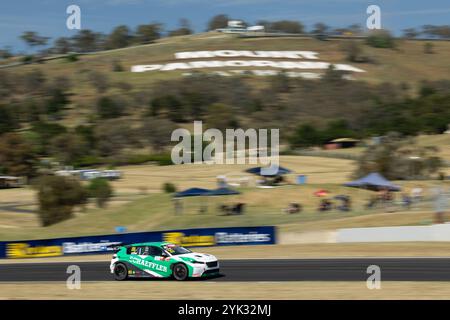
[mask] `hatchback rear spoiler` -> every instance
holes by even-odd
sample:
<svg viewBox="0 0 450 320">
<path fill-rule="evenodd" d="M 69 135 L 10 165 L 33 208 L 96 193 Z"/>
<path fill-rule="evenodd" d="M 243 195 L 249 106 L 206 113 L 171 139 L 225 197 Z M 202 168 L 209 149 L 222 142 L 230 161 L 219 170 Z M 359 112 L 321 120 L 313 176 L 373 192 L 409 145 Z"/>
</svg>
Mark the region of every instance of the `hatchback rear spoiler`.
<svg viewBox="0 0 450 320">
<path fill-rule="evenodd" d="M 115 253 L 117 253 L 122 247 L 126 247 L 130 246 L 128 244 L 120 243 L 114 243 L 116 244 L 109 245 L 106 247 L 110 249 Z"/>
</svg>

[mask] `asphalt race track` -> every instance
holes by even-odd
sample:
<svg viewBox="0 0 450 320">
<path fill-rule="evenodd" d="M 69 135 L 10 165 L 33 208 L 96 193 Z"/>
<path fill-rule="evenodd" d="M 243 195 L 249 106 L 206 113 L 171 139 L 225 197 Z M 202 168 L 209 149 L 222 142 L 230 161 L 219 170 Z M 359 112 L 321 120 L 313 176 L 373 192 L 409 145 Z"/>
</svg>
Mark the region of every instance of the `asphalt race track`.
<svg viewBox="0 0 450 320">
<path fill-rule="evenodd" d="M 450 258 L 349 258 L 345 259 L 264 259 L 238 260 L 226 260 L 220 261 L 221 272 L 222 276 L 205 281 L 366 281 L 369 276 L 366 268 L 371 265 L 378 265 L 381 269 L 381 279 L 385 281 L 450 281 Z M 40 281 L 66 281 L 69 275 L 65 272 L 71 263 L 49 263 L 0 264 L 0 282 Z M 108 262 L 80 262 L 76 263 L 81 269 L 81 281 L 113 281 Z M 144 281 L 156 281 L 152 279 Z"/>
</svg>

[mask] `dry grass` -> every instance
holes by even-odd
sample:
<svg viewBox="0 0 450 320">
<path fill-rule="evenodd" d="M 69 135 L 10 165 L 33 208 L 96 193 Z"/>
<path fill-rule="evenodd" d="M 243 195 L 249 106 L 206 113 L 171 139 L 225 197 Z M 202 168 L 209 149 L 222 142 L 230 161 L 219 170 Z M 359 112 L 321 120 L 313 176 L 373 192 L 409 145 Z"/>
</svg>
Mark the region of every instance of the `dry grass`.
<svg viewBox="0 0 450 320">
<path fill-rule="evenodd" d="M 135 193 L 145 188 L 150 192 L 160 192 L 162 184 L 166 182 L 172 182 L 176 184 L 180 190 L 194 186 L 200 187 L 211 188 L 216 187 L 216 177 L 220 175 L 226 175 L 229 179 L 236 180 L 243 177 L 248 177 L 252 186 L 255 182 L 254 176 L 245 173 L 244 170 L 255 165 L 203 165 L 193 164 L 191 165 L 177 165 L 166 167 L 150 166 L 146 165 L 132 166 L 125 166 L 120 168 L 124 175 L 123 179 L 119 180 L 113 184 L 114 188 L 120 193 Z M 308 174 L 308 183 L 315 184 L 328 183 L 341 183 L 348 180 L 354 167 L 354 162 L 350 160 L 336 159 L 314 157 L 280 156 L 281 165 L 291 169 L 297 174 Z M 292 176 L 290 181 L 294 182 Z"/>
<path fill-rule="evenodd" d="M 430 224 L 432 216 L 426 212 L 402 212 L 384 214 L 380 211 L 369 211 L 362 208 L 366 194 L 354 189 L 350 189 L 345 193 L 351 195 L 354 200 L 354 211 L 346 213 L 335 211 L 320 213 L 315 210 L 320 200 L 312 195 L 320 186 L 308 185 L 310 186 L 288 186 L 271 189 L 244 189 L 241 195 L 226 198 L 208 199 L 208 213 L 199 214 L 199 200 L 190 199 L 183 201 L 184 213 L 180 216 L 175 216 L 171 197 L 165 194 L 155 194 L 116 208 L 112 207 L 104 209 L 92 209 L 82 213 L 77 213 L 76 217 L 68 220 L 45 228 L 39 227 L 36 221 L 25 220 L 35 216 L 28 214 L 15 214 L 5 218 L 3 226 L 0 230 L 0 239 L 10 240 L 17 239 L 35 239 L 49 237 L 87 235 L 114 233 L 115 226 L 126 226 L 129 232 L 201 227 L 248 226 L 257 225 L 277 225 L 282 226 L 282 232 L 303 232 L 319 230 L 329 230 L 341 227 L 387 225 Z M 241 216 L 218 216 L 217 206 L 222 203 L 234 203 L 241 202 L 246 203 L 246 213 Z M 290 202 L 301 202 L 305 207 L 304 212 L 292 216 L 281 211 Z M 343 187 L 333 186 L 325 186 L 335 195 L 341 193 Z"/>
<path fill-rule="evenodd" d="M 142 282 L 83 282 L 80 290 L 68 290 L 64 282 L 50 283 L 0 283 L 0 299 L 150 299 L 230 299 L 234 300 L 243 299 L 297 299 L 346 299 L 350 300 L 369 299 L 450 299 L 450 283 L 446 282 L 382 282 L 380 290 L 369 290 L 364 282 L 279 282 L 275 283 L 255 282 L 216 282 L 212 281 L 179 283 L 173 282 Z"/>
<path fill-rule="evenodd" d="M 254 178 L 243 171 L 251 165 L 214 165 L 210 166 L 198 165 L 172 166 L 162 167 L 150 165 L 121 167 L 125 178 L 112 183 L 117 196 L 107 209 L 96 209 L 91 206 L 86 212 L 78 212 L 74 219 L 46 228 L 40 228 L 38 218 L 32 213 L 14 212 L 14 209 L 24 209 L 36 211 L 35 191 L 29 188 L 0 190 L 0 239 L 35 238 L 45 236 L 52 236 L 85 234 L 114 232 L 114 227 L 118 225 L 126 225 L 130 231 L 147 230 L 154 228 L 164 229 L 173 225 L 170 221 L 174 220 L 172 203 L 169 196 L 160 193 L 163 182 L 174 182 L 179 190 L 193 186 L 211 188 L 216 187 L 216 176 L 225 175 L 235 182 L 242 177 L 249 177 L 251 186 L 255 183 Z M 307 174 L 310 183 L 327 183 L 331 181 L 338 183 L 347 180 L 353 165 L 353 161 L 321 158 L 285 156 L 281 158 L 281 163 L 298 173 Z M 243 201 L 248 203 L 250 212 L 256 213 L 262 208 L 267 209 L 278 216 L 289 201 L 298 201 L 302 194 L 308 199 L 316 186 L 310 184 L 304 188 L 287 186 L 269 190 L 265 189 L 245 188 L 243 196 L 224 199 L 219 201 Z M 213 212 L 205 217 L 198 217 L 198 199 L 190 199 L 185 202 L 186 217 L 179 219 L 178 228 L 188 223 L 192 226 L 199 226 L 202 221 L 210 225 L 217 222 L 217 216 Z M 261 218 L 248 216 L 236 223 L 258 223 Z M 214 208 L 219 200 L 209 199 L 210 208 Z M 234 220 L 226 217 L 226 225 L 232 225 Z M 143 191 L 152 194 L 146 196 Z M 294 180 L 293 175 L 290 180 Z M 266 197 L 270 194 L 271 198 Z"/>
<path fill-rule="evenodd" d="M 435 154 L 445 160 L 450 161 L 450 134 L 441 134 L 437 135 L 422 135 L 418 136 L 415 140 L 418 146 L 433 146 L 438 147 L 438 152 Z M 365 151 L 365 147 L 357 147 L 353 148 L 332 150 L 324 150 L 322 151 L 324 154 L 328 154 L 361 155 Z M 370 141 L 365 141 L 368 143 Z"/>
<path fill-rule="evenodd" d="M 305 173 L 308 177 L 308 185 L 288 185 L 270 189 L 255 188 L 252 181 L 249 187 L 241 188 L 242 194 L 237 196 L 202 199 L 195 198 L 183 200 L 184 212 L 182 216 L 175 216 L 172 201 L 170 195 L 160 193 L 159 189 L 163 182 L 173 181 L 180 189 L 194 186 L 211 188 L 215 186 L 217 176 L 224 174 L 232 178 L 248 176 L 242 171 L 250 165 L 235 165 L 229 166 L 215 165 L 206 167 L 197 165 L 160 167 L 154 166 L 143 166 L 123 167 L 124 179 L 113 183 L 119 197 L 106 209 L 89 208 L 84 212 L 77 212 L 75 218 L 44 228 L 40 227 L 34 214 L 8 212 L 3 205 L 8 203 L 8 199 L 0 197 L 0 207 L 4 207 L 0 214 L 0 239 L 6 240 L 113 233 L 116 226 L 126 226 L 130 232 L 135 231 L 164 230 L 176 228 L 232 226 L 246 226 L 267 224 L 283 226 L 283 231 L 292 232 L 336 229 L 342 227 L 384 225 L 418 224 L 431 222 L 430 209 L 429 204 L 417 211 L 381 215 L 383 210 L 369 211 L 363 208 L 372 192 L 357 189 L 342 187 L 341 183 L 348 180 L 354 165 L 352 161 L 326 158 L 285 156 L 281 158 L 281 165 L 291 168 L 297 173 Z M 330 197 L 340 194 L 351 195 L 354 211 L 346 213 L 335 211 L 324 213 L 317 213 L 318 198 L 312 194 L 321 187 L 330 191 Z M 237 202 L 245 202 L 247 211 L 241 216 L 218 216 L 217 205 Z M 287 215 L 282 210 L 291 202 L 300 202 L 304 207 L 304 212 L 296 215 Z M 13 190 L 2 190 L 14 195 L 18 201 L 21 190 L 29 195 L 30 189 L 15 189 Z M 199 215 L 199 200 L 208 204 L 208 213 Z M 407 192 L 417 182 L 401 182 Z M 149 187 L 149 196 L 138 195 L 142 187 Z M 420 182 L 423 187 L 428 188 L 433 182 Z M 289 179 L 293 182 L 294 174 Z"/>
<path fill-rule="evenodd" d="M 119 59 L 126 70 L 130 70 L 131 66 L 139 64 L 149 64 L 173 61 L 175 52 L 186 51 L 219 50 L 227 49 L 242 50 L 305 50 L 319 52 L 319 60 L 335 63 L 347 63 L 342 47 L 346 40 L 319 41 L 307 38 L 274 38 L 240 39 L 233 36 L 211 33 L 174 38 L 163 39 L 154 44 L 121 49 L 83 57 L 77 63 L 69 63 L 63 60 L 56 60 L 48 62 L 43 65 L 30 65 L 13 68 L 14 72 L 22 73 L 34 69 L 41 69 L 52 76 L 72 74 L 73 83 L 77 83 L 76 92 L 81 94 L 84 99 L 95 96 L 95 92 L 86 81 L 86 70 L 96 70 L 110 73 L 112 81 L 128 81 L 137 87 L 144 88 L 155 81 L 170 78 L 179 77 L 183 72 L 163 72 L 141 73 L 122 72 L 111 73 L 111 62 Z M 354 74 L 355 78 L 377 83 L 384 82 L 388 79 L 397 83 L 404 82 L 416 85 L 418 81 L 426 79 L 431 80 L 438 80 L 446 77 L 450 72 L 450 57 L 447 53 L 450 49 L 450 43 L 444 41 L 434 42 L 434 48 L 435 54 L 431 56 L 423 52 L 423 41 L 400 41 L 397 50 L 385 49 L 378 49 L 364 46 L 367 55 L 371 56 L 378 63 L 374 64 L 363 63 L 355 65 L 367 71 L 360 74 Z"/>
<path fill-rule="evenodd" d="M 351 217 L 343 217 L 332 219 L 313 221 L 307 221 L 300 223 L 292 223 L 280 226 L 281 232 L 285 233 L 294 232 L 308 232 L 322 230 L 334 230 L 342 228 L 374 227 L 393 226 L 418 225 L 426 225 L 431 223 L 434 217 L 432 212 L 428 211 L 405 211 L 384 213 L 386 212 L 381 212 Z"/>
<path fill-rule="evenodd" d="M 417 138 L 417 142 L 419 145 L 426 146 L 434 146 L 438 147 L 439 151 L 438 151 L 437 155 L 448 161 L 450 161 L 450 134 L 444 134 L 440 135 L 422 135 Z"/>
</svg>

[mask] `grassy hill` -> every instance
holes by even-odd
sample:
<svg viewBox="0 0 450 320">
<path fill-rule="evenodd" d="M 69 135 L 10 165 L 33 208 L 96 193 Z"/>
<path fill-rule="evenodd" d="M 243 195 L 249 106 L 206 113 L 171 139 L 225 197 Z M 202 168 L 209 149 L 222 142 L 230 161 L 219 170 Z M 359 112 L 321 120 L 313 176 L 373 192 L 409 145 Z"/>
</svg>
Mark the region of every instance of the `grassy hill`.
<svg viewBox="0 0 450 320">
<path fill-rule="evenodd" d="M 131 66 L 139 64 L 154 64 L 174 61 L 174 53 L 184 51 L 221 50 L 225 49 L 236 50 L 303 50 L 319 52 L 319 61 L 338 63 L 347 63 L 342 47 L 347 40 L 341 39 L 334 39 L 326 41 L 321 41 L 311 38 L 239 38 L 235 36 L 215 33 L 210 33 L 168 38 L 163 39 L 151 44 L 107 51 L 83 56 L 76 62 L 68 62 L 63 59 L 54 60 L 38 65 L 34 64 L 17 67 L 8 70 L 21 73 L 34 69 L 39 69 L 51 76 L 63 75 L 71 77 L 75 85 L 74 94 L 80 93 L 85 97 L 96 93 L 85 79 L 85 72 L 92 70 L 96 70 L 109 73 L 113 81 L 125 81 L 130 83 L 136 88 L 146 88 L 155 81 L 163 79 L 178 77 L 183 73 L 179 71 L 134 73 L 130 72 Z M 398 40 L 398 45 L 396 49 L 379 49 L 370 47 L 364 44 L 364 40 L 354 40 L 360 42 L 363 46 L 364 54 L 372 59 L 375 63 L 349 63 L 368 72 L 353 75 L 356 79 L 368 81 L 374 83 L 380 83 L 388 81 L 396 83 L 408 83 L 413 85 L 422 80 L 436 80 L 447 78 L 450 73 L 450 41 L 434 41 L 434 54 L 424 54 L 424 41 L 404 40 Z M 121 72 L 112 72 L 112 61 L 120 61 L 125 71 Z"/>
<path fill-rule="evenodd" d="M 334 39 L 323 41 L 311 38 L 284 37 L 280 38 L 241 38 L 231 35 L 210 32 L 195 35 L 165 38 L 151 44 L 106 51 L 79 56 L 78 61 L 70 62 L 66 58 L 52 60 L 39 64 L 21 65 L 4 70 L 21 76 L 34 70 L 42 71 L 50 82 L 57 77 L 64 76 L 70 80 L 70 104 L 65 107 L 62 124 L 71 127 L 88 122 L 94 110 L 99 94 L 90 78 L 92 71 L 97 71 L 106 75 L 110 86 L 106 94 L 130 101 L 132 106 L 128 116 L 130 120 L 142 118 L 142 113 L 136 112 L 146 107 L 151 96 L 153 85 L 161 80 L 182 78 L 186 70 L 164 71 L 156 71 L 137 73 L 130 72 L 132 66 L 142 64 L 163 64 L 177 61 L 174 56 L 175 52 L 213 50 L 278 50 L 311 51 L 318 52 L 318 61 L 333 63 L 349 64 L 366 71 L 361 73 L 352 72 L 353 79 L 366 81 L 372 85 L 387 82 L 409 86 L 411 95 L 415 93 L 415 89 L 422 80 L 439 80 L 448 78 L 450 71 L 450 41 L 434 41 L 433 54 L 424 54 L 424 41 L 398 40 L 396 49 L 380 49 L 367 46 L 363 40 Z M 351 63 L 346 60 L 346 54 L 342 49 L 348 41 L 358 41 L 363 51 L 363 55 L 370 58 L 371 63 Z M 246 78 L 246 83 L 256 89 L 266 88 L 268 82 L 267 77 L 251 76 Z M 234 67 L 226 69 L 214 68 L 195 70 L 208 72 L 247 68 Z M 315 70 L 297 69 L 292 71 L 323 73 L 325 70 Z M 123 68 L 123 72 L 114 72 L 113 67 L 117 63 Z M 261 67 L 262 70 L 281 70 Z M 307 112 L 302 116 L 314 117 Z"/>
</svg>

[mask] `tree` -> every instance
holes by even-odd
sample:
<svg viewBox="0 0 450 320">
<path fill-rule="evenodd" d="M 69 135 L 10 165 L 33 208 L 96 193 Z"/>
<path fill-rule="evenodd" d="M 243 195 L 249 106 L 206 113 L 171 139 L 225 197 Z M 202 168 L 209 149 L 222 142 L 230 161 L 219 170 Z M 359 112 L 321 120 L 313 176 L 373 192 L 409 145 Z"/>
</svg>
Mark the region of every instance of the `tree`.
<svg viewBox="0 0 450 320">
<path fill-rule="evenodd" d="M 94 136 L 94 141 L 96 142 L 97 150 L 100 156 L 105 156 L 105 157 L 118 155 L 125 148 L 130 148 L 138 144 L 138 136 L 135 130 L 131 128 L 128 121 L 117 119 L 110 120 L 102 120 L 99 125 L 95 127 Z"/>
<path fill-rule="evenodd" d="M 96 178 L 92 180 L 91 181 L 88 187 L 89 196 L 96 199 L 96 203 L 99 208 L 104 208 L 108 200 L 112 197 L 113 193 L 113 191 L 112 187 L 108 181 L 109 180 L 107 180 L 103 178 Z"/>
<path fill-rule="evenodd" d="M 49 38 L 47 37 L 40 36 L 37 32 L 31 31 L 25 31 L 20 37 L 30 48 L 40 46 L 44 46 L 46 45 Z"/>
<path fill-rule="evenodd" d="M 78 181 L 71 177 L 55 176 L 46 176 L 38 179 L 37 185 L 39 205 L 39 217 L 43 227 L 48 226 L 68 219 L 72 217 L 73 207 L 80 205 L 84 205 L 87 201 L 87 192 Z"/>
<path fill-rule="evenodd" d="M 5 174 L 16 176 L 34 177 L 36 170 L 37 157 L 33 150 L 32 146 L 17 133 L 7 133 L 0 136 L 0 166 Z"/>
<path fill-rule="evenodd" d="M 407 28 L 403 30 L 403 36 L 408 39 L 413 39 L 417 37 L 420 33 L 414 28 Z"/>
<path fill-rule="evenodd" d="M 188 35 L 193 33 L 190 23 L 188 20 L 183 18 L 184 19 L 180 19 L 180 26 L 179 28 L 169 32 L 169 36 L 177 36 Z"/>
<path fill-rule="evenodd" d="M 227 15 L 223 14 L 219 14 L 210 19 L 210 20 L 208 23 L 207 31 L 210 31 L 222 28 L 226 28 L 228 25 L 229 18 Z"/>
<path fill-rule="evenodd" d="M 112 63 L 112 71 L 115 72 L 123 72 L 124 70 L 124 69 L 120 61 L 118 60 L 114 60 Z"/>
<path fill-rule="evenodd" d="M 355 173 L 355 177 L 360 177 L 372 172 L 378 172 L 389 179 L 398 180 L 410 179 L 427 178 L 432 174 L 437 173 L 442 165 L 442 160 L 435 155 L 437 151 L 437 147 L 421 147 L 416 145 L 413 139 L 409 138 L 405 139 L 398 133 L 391 132 L 383 138 L 381 143 L 369 146 L 358 161 L 358 167 Z"/>
<path fill-rule="evenodd" d="M 108 76 L 104 73 L 96 71 L 92 71 L 88 73 L 88 78 L 92 85 L 96 88 L 97 92 L 101 94 L 105 92 L 109 89 L 110 85 Z"/>
<path fill-rule="evenodd" d="M 450 25 L 434 26 L 436 25 L 426 25 L 422 26 L 422 34 L 426 35 L 426 36 L 434 38 L 438 38 L 449 39 L 450 37 Z"/>
<path fill-rule="evenodd" d="M 143 123 L 142 132 L 144 138 L 155 151 L 160 152 L 166 147 L 170 145 L 171 141 L 171 134 L 176 128 L 174 123 L 164 118 L 158 117 L 149 117 L 144 119 Z"/>
<path fill-rule="evenodd" d="M 299 34 L 304 32 L 304 27 L 302 23 L 298 21 L 286 20 L 279 20 L 281 21 L 276 21 L 271 23 L 270 26 L 270 30 L 276 31 L 279 32 L 290 33 Z"/>
<path fill-rule="evenodd" d="M 231 106 L 221 103 L 216 103 L 209 106 L 207 114 L 206 121 L 208 128 L 220 129 L 223 133 L 227 128 L 232 129 L 238 127 L 237 122 L 233 108 Z"/>
<path fill-rule="evenodd" d="M 103 37 L 101 34 L 92 31 L 88 29 L 82 29 L 76 35 L 72 37 L 74 49 L 78 52 L 89 52 L 96 51 L 102 48 L 102 45 L 101 41 Z"/>
<path fill-rule="evenodd" d="M 82 125 L 78 125 L 75 129 L 74 131 L 76 135 L 80 136 L 87 144 L 88 148 L 92 150 L 95 149 L 97 142 L 95 135 L 95 133 L 94 126 Z"/>
<path fill-rule="evenodd" d="M 177 191 L 176 187 L 173 183 L 169 182 L 165 182 L 162 187 L 162 190 L 166 193 L 167 193 L 171 194 L 176 192 Z"/>
<path fill-rule="evenodd" d="M 321 79 L 322 83 L 327 83 L 328 85 L 341 84 L 345 81 L 347 81 L 342 78 L 348 73 L 346 72 L 341 70 L 337 70 L 335 66 L 331 64 L 330 64 L 323 75 Z"/>
<path fill-rule="evenodd" d="M 314 24 L 314 29 L 312 31 L 313 34 L 323 34 L 328 32 L 330 28 L 330 27 L 325 24 L 321 22 Z"/>
<path fill-rule="evenodd" d="M 108 119 L 117 118 L 121 116 L 123 112 L 122 110 L 123 106 L 116 102 L 116 101 L 109 97 L 101 97 L 97 102 L 97 113 L 101 119 Z"/>
<path fill-rule="evenodd" d="M 150 23 L 152 24 L 147 24 L 139 25 L 137 28 L 135 35 L 135 41 L 140 44 L 144 44 L 151 43 L 161 37 L 162 27 L 163 26 L 159 23 Z"/>
<path fill-rule="evenodd" d="M 62 88 L 55 87 L 51 87 L 49 91 L 50 96 L 47 101 L 47 114 L 53 115 L 58 113 L 70 102 L 68 98 L 68 95 L 64 92 Z"/>
<path fill-rule="evenodd" d="M 355 35 L 361 34 L 363 31 L 363 29 L 361 25 L 356 23 L 357 24 L 352 24 L 346 28 L 350 31 L 349 32 Z"/>
<path fill-rule="evenodd" d="M 326 128 L 322 133 L 322 138 L 324 142 L 327 142 L 337 138 L 348 137 L 353 137 L 355 133 L 351 129 L 347 121 L 343 119 L 338 119 L 340 120 L 332 120 L 327 123 L 327 127 Z"/>
<path fill-rule="evenodd" d="M 342 49 L 346 55 L 346 60 L 350 62 L 366 62 L 367 59 L 364 57 L 362 57 L 363 50 L 360 44 L 360 43 L 355 40 L 348 40 L 350 41 L 345 41 L 342 46 Z"/>
<path fill-rule="evenodd" d="M 308 124 L 302 124 L 296 129 L 294 133 L 289 139 L 290 145 L 295 148 L 301 148 L 314 146 L 319 144 L 323 141 L 320 132 L 317 131 L 316 128 Z"/>
<path fill-rule="evenodd" d="M 271 88 L 277 92 L 282 93 L 288 93 L 290 90 L 292 81 L 286 73 L 282 71 L 279 71 L 276 76 L 272 76 L 270 80 Z"/>
<path fill-rule="evenodd" d="M 89 147 L 87 141 L 80 135 L 73 133 L 65 133 L 58 136 L 51 140 L 51 154 L 64 164 L 69 165 L 75 165 L 78 160 L 89 153 Z"/>
<path fill-rule="evenodd" d="M 0 135 L 11 131 L 17 127 L 17 122 L 14 116 L 13 110 L 9 107 L 1 105 L 0 106 Z"/>
<path fill-rule="evenodd" d="M 124 25 L 120 25 L 114 29 L 108 37 L 106 43 L 106 48 L 109 49 L 123 48 L 129 46 L 132 40 L 132 36 L 130 31 L 128 27 Z"/>
<path fill-rule="evenodd" d="M 175 122 L 180 122 L 184 120 L 184 117 L 182 107 L 182 102 L 174 95 L 165 95 L 156 97 L 151 100 L 150 105 L 149 115 L 156 116 L 161 115 L 164 110 L 169 119 Z"/>
<path fill-rule="evenodd" d="M 393 48 L 395 47 L 395 43 L 394 38 L 389 31 L 385 30 L 375 30 L 377 31 L 372 31 L 368 36 L 366 41 L 368 45 L 377 48 Z"/>
<path fill-rule="evenodd" d="M 64 126 L 59 124 L 41 121 L 37 122 L 33 123 L 31 130 L 36 135 L 33 144 L 40 154 L 46 155 L 49 146 L 48 142 L 53 138 L 68 131 Z"/>
<path fill-rule="evenodd" d="M 38 92 L 43 89 L 46 82 L 46 78 L 44 74 L 41 70 L 34 70 L 27 72 L 23 77 L 23 81 L 22 85 L 25 92 L 28 93 L 34 93 Z"/>
<path fill-rule="evenodd" d="M 53 49 L 55 53 L 60 54 L 66 54 L 71 51 L 72 51 L 72 45 L 71 40 L 65 37 L 60 37 L 54 41 L 54 45 Z"/>
<path fill-rule="evenodd" d="M 5 47 L 2 49 L 0 49 L 0 59 L 8 59 L 12 57 L 13 55 L 12 51 L 11 53 L 11 48 L 9 47 Z"/>
</svg>

